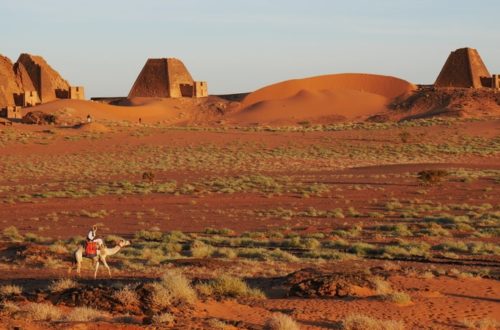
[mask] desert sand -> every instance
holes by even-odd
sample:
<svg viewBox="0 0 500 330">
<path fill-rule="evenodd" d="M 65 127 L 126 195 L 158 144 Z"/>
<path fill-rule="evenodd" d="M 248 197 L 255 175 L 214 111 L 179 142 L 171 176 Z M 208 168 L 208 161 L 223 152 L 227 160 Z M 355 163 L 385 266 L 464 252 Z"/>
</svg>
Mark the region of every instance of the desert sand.
<svg viewBox="0 0 500 330">
<path fill-rule="evenodd" d="M 283 124 L 309 120 L 322 122 L 329 121 L 362 120 L 386 109 L 386 106 L 396 98 L 403 98 L 417 88 L 410 83 L 400 79 L 392 77 L 366 74 L 335 74 L 287 81 L 267 86 L 252 93 L 244 99 L 241 106 L 243 109 L 229 119 L 239 123 L 278 123 Z"/>
</svg>

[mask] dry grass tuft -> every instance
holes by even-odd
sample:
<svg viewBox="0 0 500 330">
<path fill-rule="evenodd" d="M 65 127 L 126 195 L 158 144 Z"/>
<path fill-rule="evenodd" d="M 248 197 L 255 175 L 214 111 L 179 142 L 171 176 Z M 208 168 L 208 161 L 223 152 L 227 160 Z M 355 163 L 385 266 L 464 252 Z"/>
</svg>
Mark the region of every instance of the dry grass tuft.
<svg viewBox="0 0 500 330">
<path fill-rule="evenodd" d="M 3 295 L 7 296 L 12 295 L 18 295 L 22 293 L 22 289 L 20 286 L 14 285 L 5 285 L 0 287 L 0 294 Z"/>
<path fill-rule="evenodd" d="M 492 330 L 499 329 L 500 327 L 500 322 L 494 319 L 488 318 L 484 318 L 486 319 L 476 320 L 463 320 L 461 325 L 467 329 L 482 330 Z"/>
<path fill-rule="evenodd" d="M 26 318 L 30 320 L 39 321 L 56 321 L 61 319 L 62 314 L 59 308 L 53 305 L 45 303 L 30 303 L 23 308 L 23 310 L 26 314 Z"/>
<path fill-rule="evenodd" d="M 220 329 L 222 330 L 230 328 L 230 327 L 228 324 L 221 320 L 214 318 L 208 320 L 208 324 L 210 327 L 210 329 Z"/>
<path fill-rule="evenodd" d="M 411 297 L 410 295 L 404 292 L 400 291 L 396 291 L 385 295 L 383 296 L 384 300 L 390 301 L 395 303 L 404 305 L 412 302 Z"/>
<path fill-rule="evenodd" d="M 359 314 L 351 314 L 344 320 L 343 325 L 343 330 L 405 330 L 405 325 L 401 321 L 389 320 L 379 320 L 365 315 Z"/>
<path fill-rule="evenodd" d="M 75 288 L 79 285 L 78 284 L 77 282 L 71 279 L 67 278 L 63 279 L 60 279 L 51 283 L 49 287 L 49 290 L 53 292 L 59 292 L 64 291 L 68 289 Z"/>
<path fill-rule="evenodd" d="M 160 283 L 169 293 L 172 299 L 181 302 L 192 304 L 197 301 L 197 296 L 195 291 L 192 287 L 190 282 L 180 271 L 176 270 L 170 270 L 162 275 Z"/>
<path fill-rule="evenodd" d="M 265 298 L 264 293 L 257 289 L 250 288 L 244 281 L 238 278 L 231 276 L 223 275 L 218 278 L 209 282 L 209 283 L 197 286 L 198 291 L 202 294 L 208 296 L 212 295 L 233 297 L 236 298 L 240 297 L 245 298 Z"/>
<path fill-rule="evenodd" d="M 139 297 L 137 293 L 128 286 L 125 286 L 124 288 L 114 293 L 113 296 L 116 299 L 122 304 L 125 306 L 131 305 L 135 305 L 139 304 Z"/>
<path fill-rule="evenodd" d="M 108 315 L 107 314 L 89 307 L 75 307 L 65 318 L 65 320 L 71 322 L 92 322 L 105 320 Z"/>
<path fill-rule="evenodd" d="M 389 294 L 393 291 L 390 283 L 387 281 L 379 277 L 377 277 L 373 279 L 372 282 L 374 284 L 376 293 L 379 295 L 385 295 Z"/>
<path fill-rule="evenodd" d="M 289 316 L 284 314 L 278 313 L 276 313 L 270 318 L 265 322 L 264 329 L 267 330 L 299 330 L 300 328 L 298 324 Z"/>
<path fill-rule="evenodd" d="M 153 316 L 152 320 L 153 324 L 158 325 L 160 325 L 173 324 L 175 319 L 173 315 L 170 313 L 166 312 L 158 315 Z"/>
<path fill-rule="evenodd" d="M 4 301 L 0 306 L 0 310 L 4 313 L 9 314 L 7 315 L 13 314 L 20 311 L 22 309 L 16 304 L 8 301 Z"/>
</svg>

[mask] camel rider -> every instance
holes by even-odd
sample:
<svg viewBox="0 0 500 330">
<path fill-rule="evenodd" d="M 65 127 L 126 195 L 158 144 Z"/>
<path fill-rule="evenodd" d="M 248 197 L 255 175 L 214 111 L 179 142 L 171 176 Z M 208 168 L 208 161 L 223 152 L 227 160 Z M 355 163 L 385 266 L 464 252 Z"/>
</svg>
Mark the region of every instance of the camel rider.
<svg viewBox="0 0 500 330">
<path fill-rule="evenodd" d="M 97 243 L 98 246 L 101 246 L 103 243 L 102 239 L 98 238 L 96 238 L 97 236 L 97 225 L 93 225 L 87 236 L 87 242 L 93 242 Z"/>
</svg>

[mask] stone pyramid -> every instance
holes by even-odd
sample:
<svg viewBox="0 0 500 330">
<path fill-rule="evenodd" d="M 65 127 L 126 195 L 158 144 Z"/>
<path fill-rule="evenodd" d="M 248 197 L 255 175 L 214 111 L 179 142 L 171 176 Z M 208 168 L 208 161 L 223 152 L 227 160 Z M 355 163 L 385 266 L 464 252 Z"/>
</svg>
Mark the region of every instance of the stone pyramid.
<svg viewBox="0 0 500 330">
<path fill-rule="evenodd" d="M 462 48 L 451 52 L 436 81 L 434 86 L 439 87 L 450 87 L 473 88 L 479 88 L 483 87 L 482 80 L 490 78 L 491 76 L 481 58 L 477 50 L 472 48 Z"/>
<path fill-rule="evenodd" d="M 43 103 L 52 101 L 58 98 L 69 98 L 70 87 L 67 81 L 62 78 L 42 57 L 28 54 L 21 54 L 16 63 L 12 63 L 12 61 L 6 57 L 0 55 L 0 109 L 10 106 L 13 106 L 20 103 L 19 98 L 25 94 L 34 95 L 35 100 L 31 100 L 30 103 Z"/>
<path fill-rule="evenodd" d="M 129 98 L 134 97 L 151 97 L 174 98 L 185 96 L 182 92 L 183 86 L 193 86 L 194 82 L 192 77 L 182 61 L 174 58 L 163 58 L 159 59 L 148 59 L 142 70 L 129 93 Z"/>
</svg>

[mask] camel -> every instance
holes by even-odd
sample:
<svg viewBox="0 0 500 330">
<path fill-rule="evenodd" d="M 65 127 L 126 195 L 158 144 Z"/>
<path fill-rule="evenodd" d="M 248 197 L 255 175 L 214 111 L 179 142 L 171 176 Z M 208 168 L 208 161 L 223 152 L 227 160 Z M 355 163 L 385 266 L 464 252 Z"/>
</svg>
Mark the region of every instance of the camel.
<svg viewBox="0 0 500 330">
<path fill-rule="evenodd" d="M 100 262 L 107 268 L 109 276 L 111 277 L 111 272 L 109 267 L 106 261 L 106 257 L 111 256 L 115 254 L 120 251 L 120 249 L 131 244 L 130 241 L 120 240 L 117 245 L 112 248 L 108 248 L 101 244 L 99 246 L 96 256 L 91 258 L 95 266 L 94 279 L 96 278 Z M 78 276 L 80 276 L 81 264 L 83 260 L 84 254 L 84 246 L 80 245 L 74 253 L 74 259 L 73 261 L 76 265 L 76 271 Z M 68 271 L 71 272 L 71 267 Z"/>
</svg>

